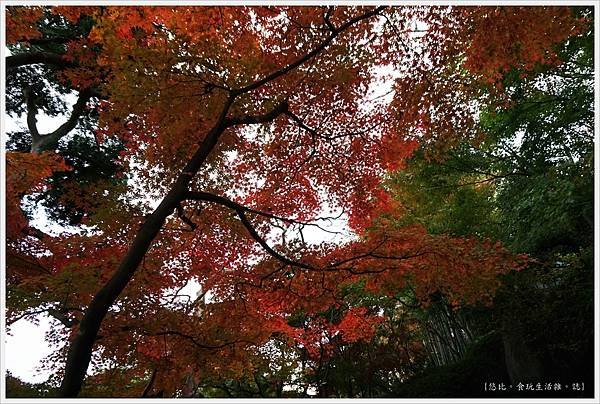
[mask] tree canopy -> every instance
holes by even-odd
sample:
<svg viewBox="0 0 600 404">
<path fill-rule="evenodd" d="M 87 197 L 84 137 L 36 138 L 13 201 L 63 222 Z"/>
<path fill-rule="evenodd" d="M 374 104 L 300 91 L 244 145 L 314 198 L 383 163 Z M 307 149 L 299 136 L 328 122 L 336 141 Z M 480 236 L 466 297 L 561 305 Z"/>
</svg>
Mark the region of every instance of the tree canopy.
<svg viewBox="0 0 600 404">
<path fill-rule="evenodd" d="M 45 362 L 60 396 L 257 396 L 306 395 L 310 387 L 323 396 L 378 396 L 422 370 L 433 356 L 440 363 L 460 356 L 473 336 L 461 312 L 462 308 L 491 306 L 503 278 L 547 258 L 549 250 L 578 262 L 593 242 L 593 42 L 590 12 L 564 7 L 380 7 L 14 6 L 6 7 L 6 114 L 24 125 L 6 136 L 6 264 L 8 324 L 43 312 L 61 321 L 49 338 L 58 350 Z M 41 210 L 47 222 L 63 225 L 61 232 L 47 232 L 32 220 Z M 452 335 L 454 354 L 434 346 Z M 39 118 L 42 114 L 62 122 L 52 130 Z M 346 223 L 346 238 L 327 223 Z M 322 242 L 310 242 L 310 234 L 321 233 Z M 451 321 L 442 336 L 432 334 Z M 196 284 L 195 295 L 181 292 Z"/>
</svg>

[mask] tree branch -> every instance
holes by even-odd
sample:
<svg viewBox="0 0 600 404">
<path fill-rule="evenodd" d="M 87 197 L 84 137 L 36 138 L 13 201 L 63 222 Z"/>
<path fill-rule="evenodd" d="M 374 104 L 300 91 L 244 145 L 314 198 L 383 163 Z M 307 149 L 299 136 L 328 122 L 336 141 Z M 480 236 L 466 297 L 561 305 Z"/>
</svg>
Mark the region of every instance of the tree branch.
<svg viewBox="0 0 600 404">
<path fill-rule="evenodd" d="M 336 30 L 335 26 L 333 24 L 330 19 L 331 15 L 332 14 L 334 10 L 334 6 L 329 6 L 325 15 L 324 14 L 324 19 L 325 23 L 329 29 L 333 32 L 337 31 Z"/>
<path fill-rule="evenodd" d="M 152 388 L 153 387 L 157 372 L 157 368 L 155 367 L 152 372 L 151 376 L 143 391 L 141 396 L 142 398 L 149 397 L 149 394 Z"/>
<path fill-rule="evenodd" d="M 32 135 L 32 139 L 31 152 L 38 153 L 56 147 L 59 140 L 73 130 L 77 124 L 79 119 L 84 112 L 86 104 L 92 96 L 93 91 L 89 88 L 80 92 L 77 100 L 72 109 L 69 119 L 54 131 L 47 134 L 40 134 L 37 126 L 37 122 L 36 118 L 37 112 L 36 100 L 31 90 L 26 90 L 27 104 L 27 121 L 28 127 Z"/>
<path fill-rule="evenodd" d="M 427 254 L 424 252 L 417 252 L 413 254 L 401 255 L 384 255 L 376 252 L 384 241 L 370 251 L 331 264 L 323 268 L 319 268 L 306 263 L 291 259 L 273 249 L 267 242 L 258 232 L 246 215 L 247 212 L 254 213 L 268 217 L 275 217 L 270 214 L 254 210 L 244 206 L 227 198 L 204 192 L 187 191 L 184 195 L 185 199 L 211 202 L 216 203 L 234 210 L 253 239 L 270 255 L 284 264 L 312 271 L 346 271 L 355 274 L 381 273 L 385 271 L 389 268 L 384 268 L 380 270 L 363 270 L 357 271 L 351 266 L 341 267 L 345 264 L 367 258 L 396 261 L 409 259 L 418 257 Z"/>
<path fill-rule="evenodd" d="M 233 345 L 246 342 L 247 343 L 254 344 L 254 341 L 238 340 L 230 341 L 226 342 L 216 345 L 209 345 L 198 342 L 197 339 L 190 335 L 182 333 L 182 332 L 174 330 L 169 330 L 156 333 L 150 334 L 155 336 L 168 335 L 174 335 L 186 339 L 190 341 L 195 345 L 200 348 L 210 350 L 223 348 L 227 346 Z"/>
<path fill-rule="evenodd" d="M 167 217 L 171 215 L 186 193 L 192 180 L 218 142 L 224 131 L 232 125 L 250 123 L 261 123 L 274 118 L 284 110 L 284 104 L 269 113 L 253 118 L 226 119 L 237 96 L 260 87 L 292 70 L 315 56 L 329 45 L 337 35 L 356 23 L 380 12 L 386 7 L 378 7 L 348 21 L 333 32 L 317 47 L 295 61 L 257 81 L 239 89 L 230 92 L 214 125 L 180 173 L 174 184 L 151 215 L 149 215 L 138 231 L 118 267 L 109 280 L 94 296 L 80 322 L 78 331 L 69 348 L 59 395 L 61 397 L 74 397 L 78 395 L 91 359 L 94 344 L 102 323 L 110 308 L 130 281 L 160 231 Z M 262 241 L 241 210 L 240 220 Z"/>
<path fill-rule="evenodd" d="M 22 66 L 34 64 L 43 64 L 52 65 L 60 68 L 73 67 L 75 64 L 64 59 L 63 56 L 55 53 L 47 52 L 32 52 L 30 53 L 24 53 L 8 56 L 5 59 L 7 72 L 11 70 Z"/>
<path fill-rule="evenodd" d="M 263 78 L 256 81 L 243 87 L 233 90 L 232 93 L 236 95 L 243 94 L 258 88 L 278 78 L 306 62 L 321 52 L 341 33 L 358 22 L 369 18 L 379 13 L 387 7 L 385 6 L 379 6 L 370 11 L 353 18 L 334 30 L 317 46 L 311 51 L 287 65 L 278 70 L 271 73 Z"/>
<path fill-rule="evenodd" d="M 189 191 L 184 194 L 184 199 L 191 200 L 213 202 L 230 208 L 234 210 L 242 210 L 243 212 L 247 212 L 272 219 L 277 220 L 291 224 L 305 225 L 307 226 L 313 224 L 279 216 L 271 213 L 250 208 L 224 197 L 205 192 L 197 191 Z"/>
<path fill-rule="evenodd" d="M 44 309 L 40 309 L 27 312 L 27 311 L 22 313 L 16 317 L 8 318 L 4 321 L 6 321 L 6 326 L 10 326 L 20 320 L 26 317 L 47 312 L 48 312 L 49 308 L 42 308 Z"/>
<path fill-rule="evenodd" d="M 321 134 L 315 129 L 306 125 L 304 121 L 295 114 L 289 110 L 284 112 L 292 121 L 296 123 L 298 127 L 299 127 L 308 133 L 313 137 L 328 140 L 332 140 L 352 136 L 359 136 L 367 133 L 381 125 L 381 122 L 377 122 L 359 131 L 349 132 L 334 134 L 331 133 L 327 134 Z"/>
<path fill-rule="evenodd" d="M 226 120 L 226 126 L 233 126 L 247 124 L 256 124 L 270 122 L 272 121 L 280 115 L 287 112 L 289 107 L 288 103 L 285 99 L 277 105 L 270 111 L 264 114 L 258 115 L 248 115 L 240 117 L 234 118 L 230 118 Z"/>
<path fill-rule="evenodd" d="M 235 210 L 242 223 L 246 228 L 250 234 L 253 239 L 269 254 L 277 259 L 281 262 L 285 264 L 309 270 L 318 270 L 317 268 L 301 262 L 290 259 L 286 257 L 279 253 L 269 246 L 265 239 L 260 236 L 249 220 L 245 214 L 243 210 Z"/>
<path fill-rule="evenodd" d="M 191 231 L 194 231 L 198 226 L 197 224 L 193 222 L 190 218 L 186 216 L 183 208 L 181 204 L 178 204 L 176 208 L 177 214 L 180 219 L 186 224 L 189 226 Z"/>
<path fill-rule="evenodd" d="M 27 87 L 24 92 L 26 100 L 27 110 L 27 122 L 28 128 L 32 136 L 32 144 L 38 139 L 40 138 L 39 132 L 37 128 L 37 122 L 36 118 L 37 112 L 36 98 L 33 92 L 30 87 Z"/>
<path fill-rule="evenodd" d="M 62 307 L 56 308 L 50 307 L 21 313 L 19 316 L 6 320 L 6 325 L 9 326 L 13 324 L 23 318 L 34 315 L 43 313 L 47 313 L 62 323 L 65 327 L 70 328 L 79 323 L 79 320 L 76 318 L 69 318 L 67 315 L 68 312 L 73 311 L 83 311 L 78 308 L 70 307 Z"/>
<path fill-rule="evenodd" d="M 226 198 L 212 194 L 203 192 L 187 192 L 184 196 L 185 199 L 189 199 L 212 202 L 225 206 L 235 211 L 243 225 L 248 231 L 253 239 L 269 254 L 285 264 L 310 270 L 318 270 L 316 268 L 304 263 L 292 260 L 279 253 L 269 246 L 265 239 L 260 236 L 244 212 L 251 211 L 250 209 Z"/>
<path fill-rule="evenodd" d="M 79 320 L 76 318 L 69 318 L 67 315 L 68 312 L 74 310 L 67 308 L 53 309 L 51 308 L 47 310 L 48 314 L 55 318 L 62 323 L 65 327 L 70 328 L 79 323 Z"/>
<path fill-rule="evenodd" d="M 6 255 L 6 263 L 8 268 L 19 266 L 24 268 L 28 270 L 33 270 L 37 272 L 42 273 L 49 275 L 53 275 L 53 273 L 50 269 L 45 267 L 38 262 L 31 261 L 33 260 L 37 261 L 37 257 L 24 257 L 7 248 Z"/>
<path fill-rule="evenodd" d="M 60 389 L 60 397 L 76 397 L 80 390 L 92 355 L 93 347 L 101 325 L 109 309 L 129 282 L 158 234 L 166 219 L 174 210 L 181 200 L 188 188 L 189 184 L 218 142 L 222 133 L 228 128 L 225 124 L 226 116 L 234 101 L 235 97 L 231 95 L 225 102 L 215 123 L 184 168 L 171 188 L 151 215 L 149 215 L 138 231 L 117 269 L 107 283 L 95 294 L 79 324 L 79 331 L 71 344 L 68 352 L 64 375 Z"/>
</svg>

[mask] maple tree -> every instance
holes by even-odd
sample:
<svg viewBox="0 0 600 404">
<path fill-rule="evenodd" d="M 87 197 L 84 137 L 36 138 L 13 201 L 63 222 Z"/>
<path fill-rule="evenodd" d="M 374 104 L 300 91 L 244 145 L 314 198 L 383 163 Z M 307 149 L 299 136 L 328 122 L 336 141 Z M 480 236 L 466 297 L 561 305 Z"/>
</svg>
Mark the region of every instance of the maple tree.
<svg viewBox="0 0 600 404">
<path fill-rule="evenodd" d="M 338 347 L 371 340 L 390 321 L 380 305 L 349 298 L 346 290 L 360 284 L 361 293 L 388 299 L 409 286 L 419 304 L 427 305 L 436 293 L 442 293 L 453 306 L 490 302 L 499 284 L 498 275 L 522 267 L 524 260 L 492 240 L 428 233 L 422 225 L 400 225 L 405 209 L 383 186 L 385 173 L 403 168 L 420 145 L 432 145 L 432 155 L 438 157 L 458 142 L 482 140 L 473 114 L 474 104 L 506 105 L 509 101 L 501 80 L 512 67 L 532 75 L 539 66 L 559 64 L 553 46 L 578 33 L 582 23 L 565 7 L 121 7 L 7 7 L 8 111 L 26 115 L 28 137 L 22 150 L 7 153 L 7 303 L 9 323 L 38 312 L 48 312 L 66 326 L 53 335 L 54 343 L 69 342 L 52 359 L 52 368 L 61 363 L 61 396 L 78 396 L 91 360 L 110 368 L 87 377 L 106 389 L 88 390 L 88 395 L 177 395 L 196 379 L 239 379 L 263 365 L 260 349 L 276 341 L 293 348 L 314 364 L 334 357 Z M 21 207 L 30 194 L 44 199 L 85 226 L 76 234 L 47 235 L 31 227 Z M 350 241 L 312 245 L 304 242 L 304 232 L 332 219 L 334 213 L 322 212 L 324 205 L 339 207 L 356 236 Z M 36 119 L 39 109 L 53 116 L 68 110 L 53 98 L 75 93 L 77 97 L 64 123 L 51 133 L 40 134 Z M 199 298 L 178 294 L 193 279 L 203 287 Z M 376 91 L 392 79 L 394 84 L 384 96 Z M 76 153 L 64 144 L 81 145 Z M 424 34 L 414 27 L 426 23 Z"/>
</svg>

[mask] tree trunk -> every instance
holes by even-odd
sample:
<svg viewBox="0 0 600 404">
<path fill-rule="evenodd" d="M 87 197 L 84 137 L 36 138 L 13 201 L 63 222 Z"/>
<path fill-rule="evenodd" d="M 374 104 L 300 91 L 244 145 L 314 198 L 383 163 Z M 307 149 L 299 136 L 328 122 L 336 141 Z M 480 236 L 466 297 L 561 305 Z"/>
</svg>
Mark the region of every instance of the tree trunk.
<svg viewBox="0 0 600 404">
<path fill-rule="evenodd" d="M 226 128 L 225 117 L 233 101 L 233 97 L 229 97 L 216 124 L 208 134 L 179 176 L 174 185 L 155 210 L 147 219 L 141 227 L 115 273 L 93 298 L 86 311 L 79 325 L 79 329 L 69 349 L 65 371 L 60 390 L 60 397 L 76 397 L 81 389 L 84 378 L 91 359 L 94 343 L 98 334 L 101 324 L 109 309 L 131 279 L 161 228 L 167 218 L 174 210 L 188 190 L 188 185 L 217 143 L 221 135 Z"/>
</svg>

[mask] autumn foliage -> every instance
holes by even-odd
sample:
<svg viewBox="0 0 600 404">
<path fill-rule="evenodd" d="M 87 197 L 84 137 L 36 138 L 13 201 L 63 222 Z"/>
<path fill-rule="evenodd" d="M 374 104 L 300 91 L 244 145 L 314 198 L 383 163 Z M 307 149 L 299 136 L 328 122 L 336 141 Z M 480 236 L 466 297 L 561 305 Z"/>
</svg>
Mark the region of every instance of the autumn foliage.
<svg viewBox="0 0 600 404">
<path fill-rule="evenodd" d="M 61 321 L 51 341 L 59 348 L 46 365 L 60 377 L 74 377 L 74 388 L 63 382 L 63 395 L 77 395 L 88 364 L 77 342 L 88 329 L 93 363 L 111 363 L 110 370 L 89 377 L 88 395 L 178 395 L 193 379 L 241 378 L 259 366 L 260 351 L 276 341 L 304 353 L 306 360 L 318 363 L 340 345 L 370 341 L 391 319 L 372 306 L 348 299 L 347 288 L 357 287 L 367 296 L 393 297 L 409 288 L 424 307 L 440 292 L 455 307 L 490 303 L 499 284 L 498 276 L 525 266 L 526 256 L 515 256 L 494 240 L 428 234 L 423 225 L 398 226 L 406 207 L 383 186 L 387 174 L 404 168 L 416 149 L 426 144 L 438 159 L 456 141 L 481 141 L 474 114 L 478 104 L 507 105 L 501 78 L 512 69 L 530 70 L 559 63 L 552 47 L 576 33 L 583 22 L 574 18 L 568 8 L 554 7 L 91 7 L 36 7 L 7 8 L 7 41 L 17 70 L 36 62 L 48 66 L 55 84 L 87 98 L 80 114 L 94 117 L 91 131 L 72 130 L 68 136 L 92 136 L 99 145 L 117 141 L 124 147 L 115 159 L 118 169 L 109 180 L 70 182 L 61 198 L 86 213 L 78 231 L 47 235 L 33 228 L 24 212 L 26 197 L 50 190 L 52 174 L 72 170 L 52 148 L 40 153 L 7 152 L 7 321 L 45 310 Z M 339 213 L 353 234 L 349 238 L 305 244 L 304 233 L 323 225 Z M 77 34 L 60 42 L 60 51 L 51 56 L 36 49 L 43 40 L 54 40 L 42 21 L 45 15 Z M 191 281 L 198 285 L 200 297 L 178 293 Z M 423 347 L 413 340 L 412 352 L 419 355 Z M 28 130 L 37 130 L 35 121 L 27 118 Z M 70 374 L 77 361 L 83 370 Z M 40 101 L 28 97 L 28 107 Z"/>
</svg>

